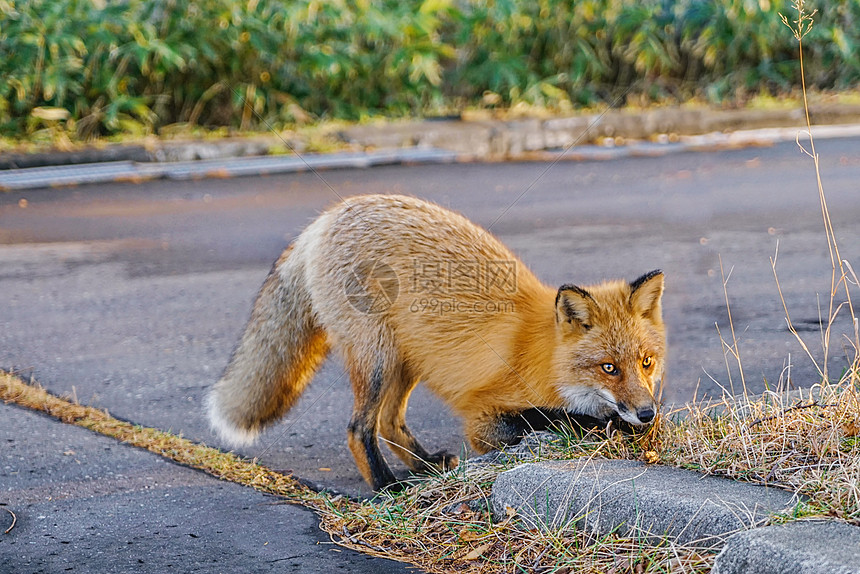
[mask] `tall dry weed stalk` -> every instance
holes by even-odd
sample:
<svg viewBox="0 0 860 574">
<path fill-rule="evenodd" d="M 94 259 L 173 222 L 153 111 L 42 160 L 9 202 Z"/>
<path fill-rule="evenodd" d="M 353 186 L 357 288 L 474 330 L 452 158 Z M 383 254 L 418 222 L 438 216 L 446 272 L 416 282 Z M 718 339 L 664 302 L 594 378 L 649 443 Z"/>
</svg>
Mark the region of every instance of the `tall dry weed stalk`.
<svg viewBox="0 0 860 574">
<path fill-rule="evenodd" d="M 807 12 L 804 0 L 793 0 L 796 19 L 781 18 L 798 40 L 801 76 L 808 141 L 796 140 L 800 149 L 813 160 L 831 267 L 830 290 L 826 317 L 822 317 L 821 338 L 824 357 L 818 360 L 793 325 L 776 270 L 778 247 L 771 264 L 789 330 L 794 335 L 817 369 L 821 380 L 811 391 L 798 395 L 767 391 L 762 397 L 726 397 L 717 403 L 693 404 L 684 407 L 681 420 L 667 421 L 660 427 L 654 449 L 659 451 L 663 462 L 705 472 L 783 488 L 807 497 L 794 511 L 794 517 L 826 515 L 860 525 L 860 346 L 857 321 L 850 290 L 860 284 L 849 262 L 842 259 L 821 180 L 819 159 L 810 123 L 803 65 L 803 37 L 812 29 L 814 12 Z M 850 313 L 852 330 L 843 334 L 851 353 L 848 369 L 838 377 L 832 377 L 828 363 L 836 320 L 840 313 Z M 723 340 L 724 348 L 740 362 L 734 336 L 731 345 Z"/>
<path fill-rule="evenodd" d="M 858 366 L 860 366 L 860 335 L 858 335 L 858 319 L 852 302 L 850 286 L 860 284 L 849 262 L 841 257 L 821 179 L 819 156 L 816 150 L 810 121 L 803 56 L 803 39 L 813 27 L 813 18 L 817 11 L 808 12 L 805 5 L 805 0 L 794 0 L 792 6 L 796 12 L 796 19 L 792 20 L 781 14 L 782 22 L 790 28 L 798 42 L 799 63 L 806 124 L 806 136 L 808 136 L 808 149 L 801 141 L 801 133 L 798 134 L 797 143 L 802 151 L 813 160 L 816 176 L 820 204 L 831 265 L 830 290 L 826 325 L 822 334 L 823 358 L 819 365 L 792 323 L 776 271 L 777 254 L 770 260 L 782 304 L 785 312 L 788 327 L 817 368 L 823 383 L 831 382 L 828 361 L 834 322 L 841 311 L 846 307 L 852 321 L 853 333 L 844 335 L 854 352 L 846 377 L 856 382 Z M 845 300 L 837 304 L 836 299 L 838 293 L 844 289 Z"/>
</svg>

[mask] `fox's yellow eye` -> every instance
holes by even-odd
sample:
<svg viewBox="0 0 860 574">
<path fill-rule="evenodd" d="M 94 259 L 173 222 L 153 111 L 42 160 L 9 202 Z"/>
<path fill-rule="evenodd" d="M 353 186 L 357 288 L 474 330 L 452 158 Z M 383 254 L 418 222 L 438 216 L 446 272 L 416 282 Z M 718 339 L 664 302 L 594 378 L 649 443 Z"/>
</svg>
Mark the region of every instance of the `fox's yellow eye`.
<svg viewBox="0 0 860 574">
<path fill-rule="evenodd" d="M 619 371 L 617 367 L 612 363 L 604 363 L 600 366 L 604 372 L 611 375 L 617 375 Z"/>
<path fill-rule="evenodd" d="M 647 369 L 651 367 L 653 363 L 653 360 L 651 356 L 647 356 L 643 359 L 642 364 L 643 368 Z"/>
</svg>

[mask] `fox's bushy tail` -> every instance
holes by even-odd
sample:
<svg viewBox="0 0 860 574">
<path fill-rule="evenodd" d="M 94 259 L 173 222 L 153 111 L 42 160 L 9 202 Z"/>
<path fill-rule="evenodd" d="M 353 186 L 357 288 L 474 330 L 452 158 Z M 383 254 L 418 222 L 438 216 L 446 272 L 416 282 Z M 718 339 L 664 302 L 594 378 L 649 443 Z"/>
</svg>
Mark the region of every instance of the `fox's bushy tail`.
<svg viewBox="0 0 860 574">
<path fill-rule="evenodd" d="M 248 444 L 254 441 L 262 429 L 281 418 L 295 403 L 328 353 L 329 345 L 324 332 L 316 323 L 306 282 L 304 264 L 290 246 L 279 258 L 260 290 L 244 333 L 221 379 L 213 386 L 207 399 L 209 419 L 213 429 L 224 439 L 234 445 Z"/>
</svg>

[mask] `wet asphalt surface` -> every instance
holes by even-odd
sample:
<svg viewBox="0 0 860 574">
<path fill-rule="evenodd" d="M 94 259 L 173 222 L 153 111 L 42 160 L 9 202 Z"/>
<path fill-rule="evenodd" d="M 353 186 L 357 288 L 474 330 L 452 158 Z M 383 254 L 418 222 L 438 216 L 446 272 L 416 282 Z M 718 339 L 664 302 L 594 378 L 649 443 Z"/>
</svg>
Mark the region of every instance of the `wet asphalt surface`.
<svg viewBox="0 0 860 574">
<path fill-rule="evenodd" d="M 245 323 L 256 292 L 278 254 L 320 210 L 344 197 L 364 193 L 407 193 L 450 206 L 492 230 L 545 282 L 586 284 L 615 276 L 631 279 L 658 267 L 666 273 L 664 312 L 669 331 L 669 368 L 663 399 L 674 403 L 742 387 L 735 360 L 727 366 L 718 332 L 730 339 L 720 266 L 722 259 L 747 389 L 756 392 L 781 381 L 804 387 L 817 382 L 816 368 L 789 332 L 769 260 L 778 252 L 777 272 L 792 318 L 820 363 L 819 306 L 826 315 L 830 285 L 830 264 L 812 162 L 793 145 L 594 162 L 467 164 L 386 167 L 253 178 L 88 186 L 0 195 L 0 367 L 136 423 L 166 429 L 213 446 L 222 446 L 208 429 L 201 403 L 207 387 L 218 378 Z M 346 556 L 322 544 L 311 513 L 192 471 L 12 406 L 0 404 L 0 501 L 21 511 L 14 538 L 0 537 L 0 552 L 27 561 L 9 571 L 57 571 L 98 551 L 132 569 L 150 559 L 153 571 L 167 567 L 170 541 L 183 540 L 184 564 L 215 572 L 208 558 L 218 559 L 222 571 L 255 571 L 256 565 L 303 553 L 281 546 L 282 554 L 271 554 L 271 538 L 318 550 L 326 560 Z M 327 362 L 299 404 L 255 446 L 238 452 L 323 486 L 358 495 L 368 495 L 346 446 L 345 432 L 352 401 L 348 380 L 337 357 Z M 824 184 L 843 259 L 854 260 L 860 248 L 860 138 L 818 141 Z M 410 403 L 408 422 L 428 449 L 463 449 L 459 420 L 419 386 Z M 841 341 L 834 337 L 830 371 L 837 374 L 845 364 Z M 94 507 L 67 513 L 62 505 L 93 503 Z M 105 540 L 126 543 L 122 552 Z"/>
</svg>

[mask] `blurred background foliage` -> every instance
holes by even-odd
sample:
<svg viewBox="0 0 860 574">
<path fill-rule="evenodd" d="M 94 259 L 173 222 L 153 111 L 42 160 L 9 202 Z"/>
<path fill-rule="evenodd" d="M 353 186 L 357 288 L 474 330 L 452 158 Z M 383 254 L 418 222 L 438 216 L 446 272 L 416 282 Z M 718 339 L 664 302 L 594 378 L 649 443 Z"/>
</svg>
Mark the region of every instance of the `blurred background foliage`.
<svg viewBox="0 0 860 574">
<path fill-rule="evenodd" d="M 175 124 L 261 129 L 332 118 L 353 120 L 369 116 L 438 115 L 476 107 L 506 107 L 522 103 L 562 110 L 605 103 L 679 102 L 695 98 L 715 103 L 739 103 L 756 94 L 786 94 L 799 84 L 796 41 L 778 14 L 793 17 L 788 0 L 273 0 L 0 0 L 0 134 L 22 135 L 58 122 L 81 138 L 120 133 L 152 133 Z M 830 0 L 819 4 L 814 27 L 804 41 L 808 85 L 821 89 L 853 88 L 860 79 L 860 0 Z"/>
</svg>

